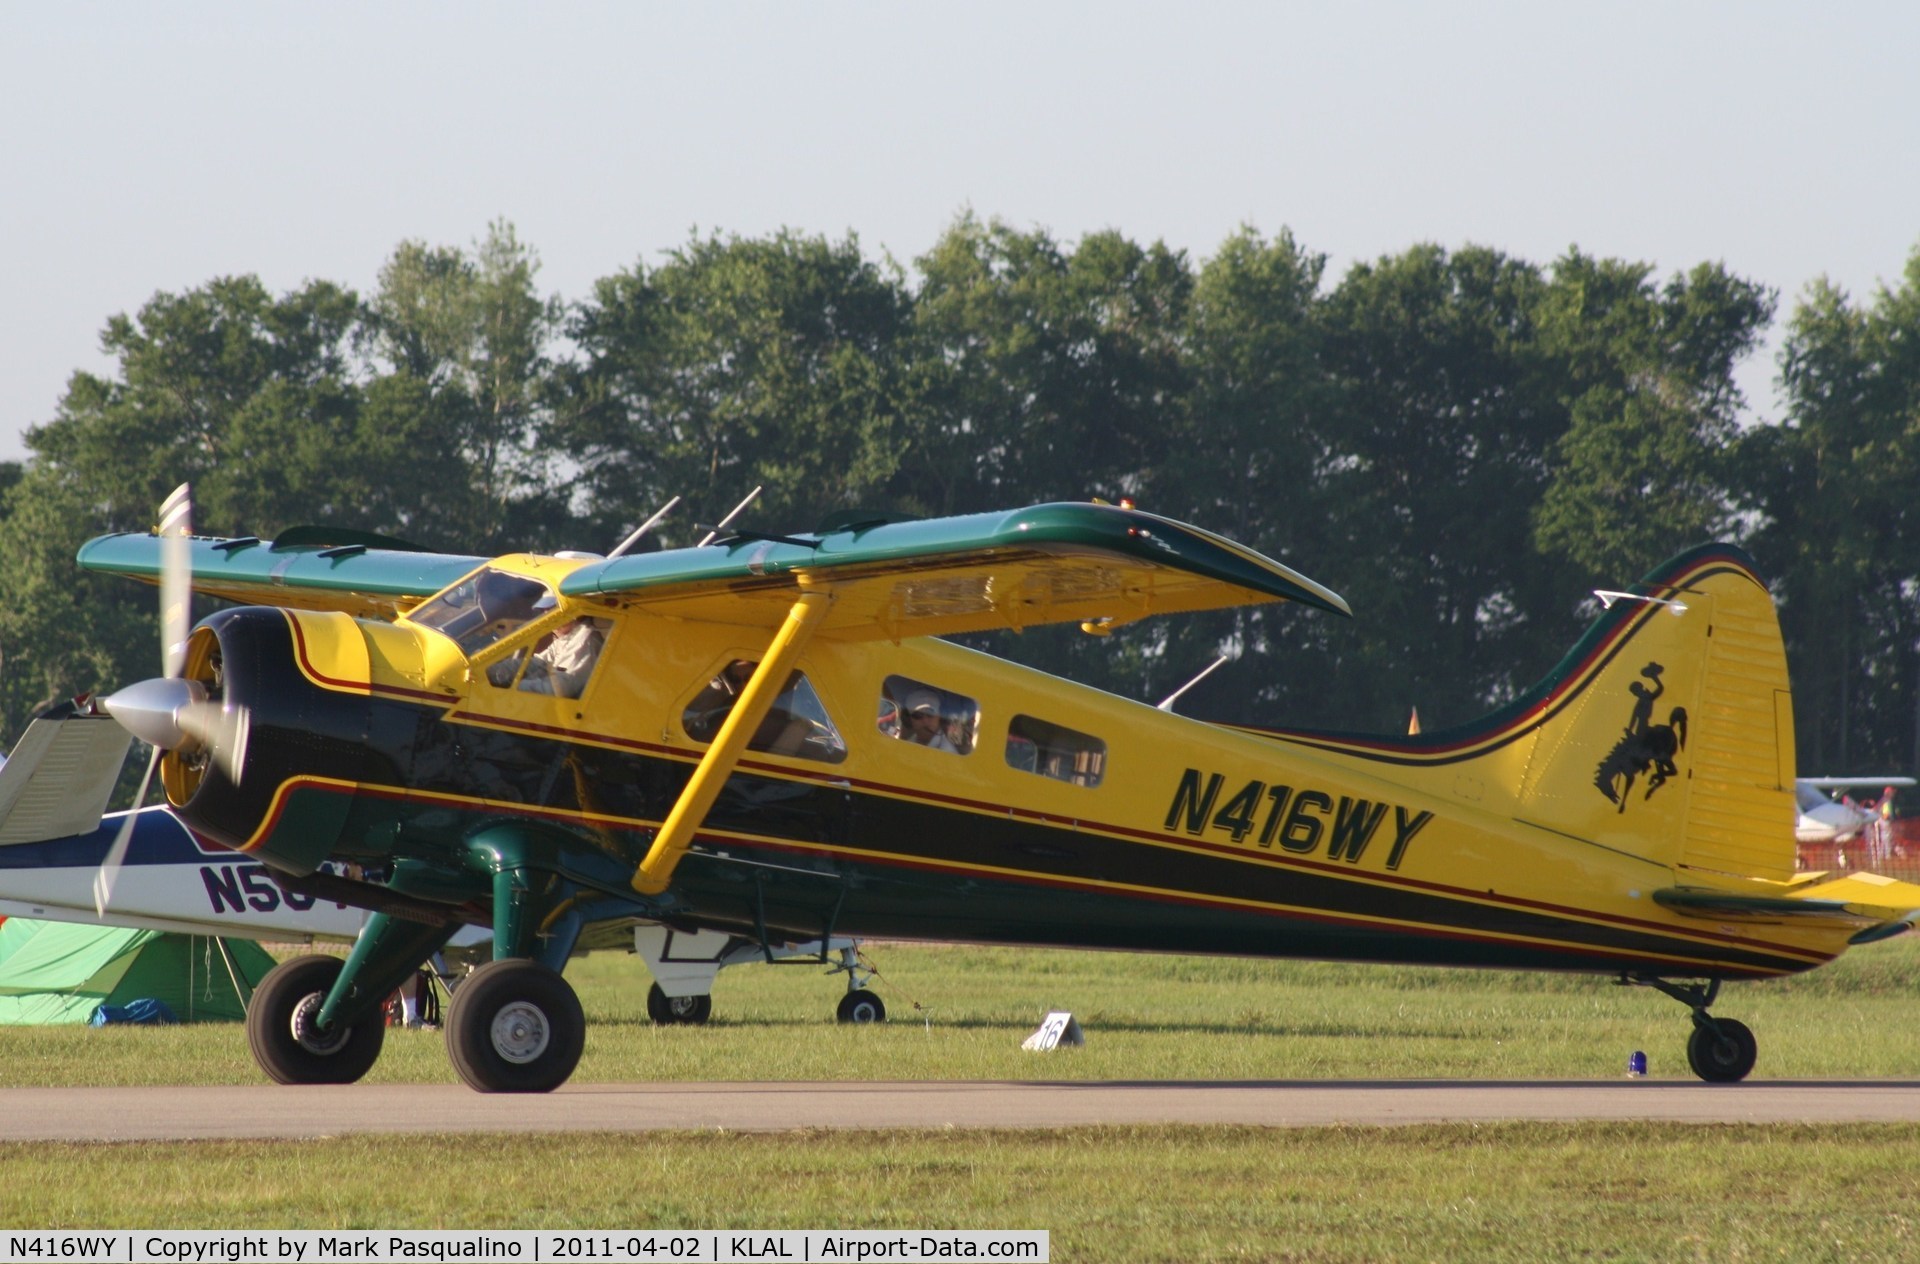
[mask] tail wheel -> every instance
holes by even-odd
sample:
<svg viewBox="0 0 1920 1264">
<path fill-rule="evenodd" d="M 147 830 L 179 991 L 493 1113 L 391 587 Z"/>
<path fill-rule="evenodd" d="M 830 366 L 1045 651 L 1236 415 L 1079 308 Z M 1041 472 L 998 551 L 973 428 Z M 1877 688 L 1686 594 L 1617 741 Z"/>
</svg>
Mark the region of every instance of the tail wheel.
<svg viewBox="0 0 1920 1264">
<path fill-rule="evenodd" d="M 248 1044 L 257 1063 L 269 1077 L 280 1084 L 340 1084 L 358 1081 L 372 1068 L 382 1049 L 386 1030 L 377 1013 L 354 1025 L 323 1032 L 314 1020 L 345 964 L 337 957 L 315 955 L 289 959 L 268 973 L 254 992 L 246 1013 Z"/>
<path fill-rule="evenodd" d="M 711 996 L 706 994 L 683 997 L 668 997 L 658 983 L 654 983 L 648 992 L 647 1009 L 650 1018 L 656 1025 L 701 1025 L 709 1020 L 712 1007 Z"/>
<path fill-rule="evenodd" d="M 469 975 L 453 993 L 446 1024 L 448 1050 L 455 1069 L 469 1086 L 481 1092 L 548 1092 L 565 1082 L 575 1069 L 584 1048 L 585 1019 L 575 992 L 557 972 L 528 959 L 502 959 L 486 964 Z"/>
<path fill-rule="evenodd" d="M 885 1022 L 886 1016 L 885 1006 L 878 995 L 865 989 L 855 989 L 847 993 L 838 1004 L 836 1015 L 838 1022 L 852 1024 L 864 1024 Z"/>
<path fill-rule="evenodd" d="M 1757 1059 L 1757 1041 L 1748 1027 L 1737 1020 L 1721 1018 L 1697 1024 L 1689 1040 L 1687 1050 L 1689 1065 L 1698 1077 L 1706 1082 L 1727 1083 L 1742 1081 L 1752 1071 Z"/>
</svg>

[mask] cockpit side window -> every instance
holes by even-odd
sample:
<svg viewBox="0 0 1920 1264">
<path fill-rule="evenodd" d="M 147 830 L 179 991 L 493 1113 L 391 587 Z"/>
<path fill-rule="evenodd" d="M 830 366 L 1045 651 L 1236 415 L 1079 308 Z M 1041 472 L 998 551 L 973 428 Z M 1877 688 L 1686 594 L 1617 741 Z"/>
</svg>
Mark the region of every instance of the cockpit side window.
<svg viewBox="0 0 1920 1264">
<path fill-rule="evenodd" d="M 467 655 L 474 656 L 555 607 L 555 596 L 542 582 L 489 567 L 480 571 L 418 606 L 407 616 L 411 622 L 437 631 L 453 639 Z"/>
<path fill-rule="evenodd" d="M 818 695 L 803 672 L 791 671 L 783 688 L 747 745 L 750 750 L 840 764 L 847 756 L 847 747 Z M 757 666 L 756 660 L 733 659 L 695 697 L 682 714 L 682 728 L 693 741 L 709 743 L 715 739 Z"/>
<path fill-rule="evenodd" d="M 609 621 L 582 616 L 550 632 L 533 646 L 530 659 L 518 685 L 519 691 L 545 694 L 575 700 L 580 697 L 604 646 Z"/>
<path fill-rule="evenodd" d="M 540 638 L 487 667 L 486 680 L 497 688 L 577 700 L 582 695 L 601 654 L 610 625 L 608 620 L 583 616 L 547 630 Z"/>
</svg>

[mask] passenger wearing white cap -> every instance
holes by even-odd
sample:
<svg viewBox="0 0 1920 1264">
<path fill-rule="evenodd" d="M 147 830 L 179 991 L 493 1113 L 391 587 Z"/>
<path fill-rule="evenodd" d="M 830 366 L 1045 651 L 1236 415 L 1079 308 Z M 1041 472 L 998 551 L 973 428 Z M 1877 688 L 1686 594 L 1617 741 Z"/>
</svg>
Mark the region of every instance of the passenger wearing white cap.
<svg viewBox="0 0 1920 1264">
<path fill-rule="evenodd" d="M 932 691 L 922 689 L 910 694 L 905 704 L 906 725 L 901 735 L 910 741 L 933 749 L 957 754 L 958 750 L 942 731 L 943 719 L 938 698 Z"/>
</svg>

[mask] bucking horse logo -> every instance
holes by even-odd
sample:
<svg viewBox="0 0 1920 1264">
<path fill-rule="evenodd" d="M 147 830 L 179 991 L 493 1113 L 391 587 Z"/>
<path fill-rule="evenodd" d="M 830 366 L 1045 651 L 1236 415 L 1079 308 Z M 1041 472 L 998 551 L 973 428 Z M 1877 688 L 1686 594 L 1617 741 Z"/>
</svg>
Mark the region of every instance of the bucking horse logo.
<svg viewBox="0 0 1920 1264">
<path fill-rule="evenodd" d="M 1666 724 L 1652 724 L 1655 702 L 1664 693 L 1663 665 L 1650 661 L 1640 673 L 1650 684 L 1633 681 L 1628 686 L 1637 701 L 1622 735 L 1596 770 L 1595 786 L 1624 813 L 1635 778 L 1650 773 L 1642 801 L 1649 798 L 1678 770 L 1673 758 L 1686 747 L 1687 715 L 1683 707 L 1673 707 Z"/>
</svg>

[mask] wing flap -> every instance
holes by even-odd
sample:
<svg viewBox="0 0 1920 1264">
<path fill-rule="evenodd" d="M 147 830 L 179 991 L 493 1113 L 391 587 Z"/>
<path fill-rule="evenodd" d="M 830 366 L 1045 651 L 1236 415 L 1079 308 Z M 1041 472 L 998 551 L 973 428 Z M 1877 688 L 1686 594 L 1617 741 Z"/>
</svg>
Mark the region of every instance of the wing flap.
<svg viewBox="0 0 1920 1264">
<path fill-rule="evenodd" d="M 623 600 L 662 615 L 756 626 L 778 625 L 800 587 L 829 589 L 836 600 L 819 633 L 841 639 L 891 639 L 1073 622 L 1123 623 L 1151 615 L 1291 600 L 1343 614 L 1351 613 L 1337 593 L 1267 557 L 1197 528 L 1113 505 L 1049 504 L 1012 512 L 849 528 L 806 539 L 745 537 L 706 547 L 618 558 L 581 567 L 560 584 L 567 596 Z"/>
</svg>

